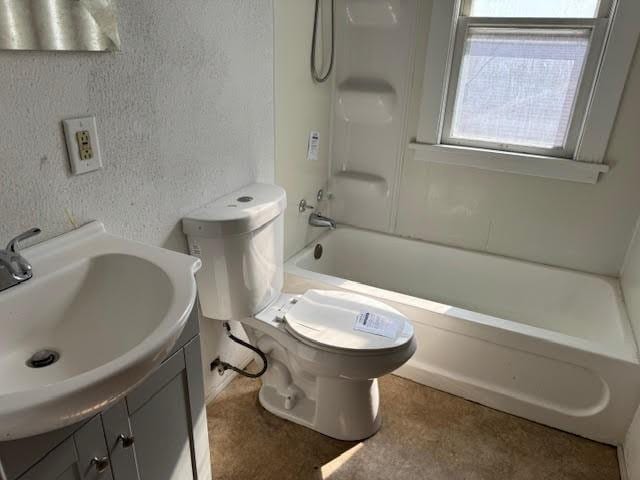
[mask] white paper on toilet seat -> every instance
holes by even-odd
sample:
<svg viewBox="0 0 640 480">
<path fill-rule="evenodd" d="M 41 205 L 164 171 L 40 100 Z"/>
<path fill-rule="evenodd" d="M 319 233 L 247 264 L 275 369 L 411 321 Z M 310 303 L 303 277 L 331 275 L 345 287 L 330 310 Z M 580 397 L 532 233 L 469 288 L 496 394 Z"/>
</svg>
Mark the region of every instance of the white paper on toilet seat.
<svg viewBox="0 0 640 480">
<path fill-rule="evenodd" d="M 396 338 L 400 327 L 399 323 L 396 319 L 387 317 L 373 312 L 364 311 L 357 314 L 353 329 L 355 330 L 364 332 L 389 338 Z"/>
<path fill-rule="evenodd" d="M 383 302 L 349 292 L 317 290 L 312 289 L 305 292 L 287 312 L 284 316 L 285 329 L 300 339 L 333 349 L 348 350 L 358 352 L 380 352 L 400 348 L 412 340 L 413 329 L 406 316 Z M 362 314 L 369 314 L 366 322 L 362 319 L 360 327 L 356 325 L 357 319 Z M 372 315 L 377 317 L 375 324 Z"/>
</svg>

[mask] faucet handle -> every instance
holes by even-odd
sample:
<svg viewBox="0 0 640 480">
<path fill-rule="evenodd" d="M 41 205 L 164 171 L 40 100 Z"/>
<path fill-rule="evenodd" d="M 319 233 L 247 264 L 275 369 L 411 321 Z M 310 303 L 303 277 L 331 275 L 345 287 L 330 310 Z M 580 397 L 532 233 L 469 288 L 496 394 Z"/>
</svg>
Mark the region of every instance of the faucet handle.
<svg viewBox="0 0 640 480">
<path fill-rule="evenodd" d="M 308 204 L 306 200 L 305 199 L 301 199 L 298 205 L 298 209 L 300 213 L 304 213 L 305 211 L 309 209 L 313 210 L 314 208 L 314 206 Z"/>
<path fill-rule="evenodd" d="M 35 236 L 41 233 L 41 229 L 36 227 L 29 230 L 17 236 L 8 242 L 6 249 L 7 252 L 16 253 L 18 252 L 19 242 L 26 240 Z"/>
</svg>

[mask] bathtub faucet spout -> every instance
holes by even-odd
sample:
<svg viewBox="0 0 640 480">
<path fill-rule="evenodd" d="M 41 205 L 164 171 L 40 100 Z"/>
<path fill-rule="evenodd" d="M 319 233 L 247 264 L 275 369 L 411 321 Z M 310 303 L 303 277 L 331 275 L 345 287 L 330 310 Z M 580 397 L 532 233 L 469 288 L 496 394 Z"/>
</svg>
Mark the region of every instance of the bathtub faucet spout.
<svg viewBox="0 0 640 480">
<path fill-rule="evenodd" d="M 331 230 L 336 229 L 336 223 L 334 220 L 319 213 L 310 213 L 308 224 L 312 226 L 317 227 L 329 227 Z"/>
</svg>

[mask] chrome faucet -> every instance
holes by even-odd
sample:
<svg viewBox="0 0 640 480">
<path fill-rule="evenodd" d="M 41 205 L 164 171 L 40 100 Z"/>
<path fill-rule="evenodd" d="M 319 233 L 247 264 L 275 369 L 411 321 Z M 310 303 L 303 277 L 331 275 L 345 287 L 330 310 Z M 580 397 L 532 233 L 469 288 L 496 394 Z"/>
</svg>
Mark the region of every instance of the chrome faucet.
<svg viewBox="0 0 640 480">
<path fill-rule="evenodd" d="M 19 252 L 19 242 L 38 235 L 42 231 L 38 228 L 33 228 L 15 237 L 9 242 L 4 250 L 0 250 L 0 291 L 7 289 L 32 278 L 32 269 L 31 265 Z"/>
<path fill-rule="evenodd" d="M 328 217 L 324 216 L 320 213 L 314 212 L 310 214 L 308 222 L 310 226 L 321 227 L 327 227 L 331 229 L 336 229 L 336 222 L 332 219 Z"/>
</svg>

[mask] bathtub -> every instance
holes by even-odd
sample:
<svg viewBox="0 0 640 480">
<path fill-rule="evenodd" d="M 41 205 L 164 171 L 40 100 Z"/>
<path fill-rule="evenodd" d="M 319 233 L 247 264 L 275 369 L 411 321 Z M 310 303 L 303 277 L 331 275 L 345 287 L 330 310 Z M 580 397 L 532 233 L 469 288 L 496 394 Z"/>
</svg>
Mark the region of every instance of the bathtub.
<svg viewBox="0 0 640 480">
<path fill-rule="evenodd" d="M 605 443 L 621 444 L 640 399 L 640 369 L 637 351 L 617 279 L 584 273 L 341 226 L 336 230 L 327 233 L 286 262 L 286 292 L 301 293 L 310 288 L 344 289 L 383 300 L 404 313 L 414 324 L 419 348 L 413 358 L 395 374 L 503 411 Z"/>
</svg>

